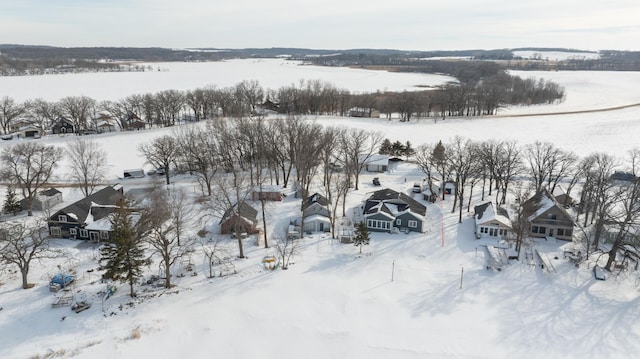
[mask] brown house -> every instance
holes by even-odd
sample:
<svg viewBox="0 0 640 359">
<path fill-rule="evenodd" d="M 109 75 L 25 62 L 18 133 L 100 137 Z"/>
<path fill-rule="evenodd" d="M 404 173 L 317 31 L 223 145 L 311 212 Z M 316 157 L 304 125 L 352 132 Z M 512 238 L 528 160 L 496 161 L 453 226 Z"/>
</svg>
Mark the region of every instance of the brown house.
<svg viewBox="0 0 640 359">
<path fill-rule="evenodd" d="M 282 190 L 280 186 L 262 186 L 262 188 L 258 187 L 253 188 L 252 197 L 252 201 L 282 201 L 283 199 Z"/>
<path fill-rule="evenodd" d="M 571 241 L 574 228 L 574 222 L 571 215 L 557 202 L 554 196 L 545 189 L 543 189 L 534 196 L 525 202 L 525 206 L 530 205 L 534 208 L 538 208 L 528 219 L 531 225 L 529 236 L 541 238 L 551 237 L 563 240 Z"/>
<path fill-rule="evenodd" d="M 236 230 L 240 233 L 254 234 L 258 233 L 257 224 L 258 222 L 257 217 L 258 211 L 245 202 L 241 202 L 239 206 L 234 205 L 225 212 L 220 222 L 221 230 L 221 234 L 231 234 Z"/>
</svg>

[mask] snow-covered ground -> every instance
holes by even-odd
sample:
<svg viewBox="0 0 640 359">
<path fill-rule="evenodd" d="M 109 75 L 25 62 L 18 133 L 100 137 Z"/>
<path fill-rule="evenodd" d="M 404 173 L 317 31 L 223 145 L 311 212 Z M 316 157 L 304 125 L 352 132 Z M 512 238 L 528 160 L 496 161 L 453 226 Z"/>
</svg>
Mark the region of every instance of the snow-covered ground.
<svg viewBox="0 0 640 359">
<path fill-rule="evenodd" d="M 258 80 L 265 89 L 277 89 L 283 86 L 298 85 L 300 80 L 310 81 L 319 79 L 355 93 L 382 91 L 394 91 L 413 90 L 440 85 L 456 79 L 444 75 L 414 74 L 335 67 L 329 67 L 306 65 L 301 62 L 284 59 L 241 59 L 216 62 L 178 62 L 142 64 L 152 66 L 153 71 L 141 72 L 99 73 L 87 73 L 56 75 L 0 77 L 0 97 L 9 96 L 18 101 L 40 98 L 54 102 L 66 96 L 88 96 L 98 100 L 118 100 L 133 94 L 153 93 L 170 89 L 186 91 L 209 86 L 222 88 L 235 85 L 244 80 Z"/>
<path fill-rule="evenodd" d="M 557 272 L 550 275 L 529 264 L 514 262 L 499 272 L 485 270 L 485 250 L 473 235 L 473 218 L 465 213 L 462 224 L 457 224 L 457 215 L 451 213 L 451 198 L 428 206 L 428 231 L 423 234 L 395 234 L 373 233 L 371 243 L 359 256 L 357 248 L 318 234 L 301 239 L 303 249 L 288 270 L 264 271 L 261 261 L 274 250 L 255 245 L 255 237 L 244 240 L 247 259 L 233 261 L 238 274 L 207 280 L 207 267 L 201 253 L 192 256 L 196 276 L 178 264 L 174 269 L 177 287 L 167 291 L 146 285 L 140 287 L 141 300 L 131 300 L 124 285 L 105 303 L 97 293 L 106 289 L 95 270 L 97 253 L 92 246 L 68 239 L 56 243 L 69 255 L 65 260 L 35 262 L 29 280 L 37 285 L 30 290 L 22 290 L 17 272 L 4 272 L 0 284 L 0 358 L 68 357 L 97 358 L 183 357 L 188 358 L 326 358 L 330 357 L 379 358 L 535 358 L 634 357 L 640 349 L 640 311 L 637 272 L 629 272 L 597 282 L 586 265 L 576 268 L 563 258 L 562 250 L 571 244 L 542 242 L 537 247 L 549 257 Z M 536 140 L 549 141 L 583 155 L 599 150 L 620 156 L 636 145 L 640 129 L 640 108 L 586 114 L 433 120 L 407 122 L 319 117 L 317 122 L 381 131 L 392 140 L 410 141 L 415 145 L 449 139 L 456 135 L 477 139 L 513 139 L 523 144 Z M 136 145 L 171 130 L 157 130 L 92 136 L 108 151 L 111 181 L 116 182 L 123 169 L 144 166 Z M 78 274 L 77 294 L 93 302 L 93 307 L 76 315 L 66 307 L 51 309 L 54 296 L 47 288 L 48 278 L 59 271 L 58 264 L 64 269 L 75 268 Z M 375 187 L 370 185 L 372 177 L 379 176 L 383 186 L 409 193 L 413 182 L 424 176 L 411 164 L 401 164 L 396 170 L 383 174 L 362 174 L 362 188 L 349 194 L 349 207 L 356 207 Z M 565 78 L 577 88 L 575 106 L 588 109 L 603 83 L 614 83 L 602 73 L 576 73 Z M 268 204 L 268 232 L 280 231 L 297 214 L 300 202 L 290 195 L 283 201 Z M 618 73 L 608 74 L 620 81 L 620 93 L 640 93 L 640 84 L 633 73 L 618 77 Z M 154 181 L 149 177 L 123 182 L 125 189 L 149 185 Z M 74 136 L 44 138 L 37 140 L 62 146 Z M 224 243 L 232 258 L 237 254 L 237 243 L 227 238 Z M 189 178 L 174 178 L 176 184 L 194 192 Z M 65 206 L 80 195 L 64 188 Z M 614 96 L 602 101 L 603 106 L 615 105 Z M 156 264 L 146 274 L 158 274 Z M 0 141 L 0 146 L 11 145 L 14 141 Z M 555 106 L 538 106 L 543 112 Z M 480 203 L 477 194 L 472 205 Z"/>
<path fill-rule="evenodd" d="M 535 59 L 551 61 L 560 61 L 572 59 L 596 59 L 600 58 L 600 54 L 593 52 L 565 51 L 546 51 L 524 50 L 518 51 L 513 51 L 514 56 L 520 57 L 526 59 Z"/>
</svg>

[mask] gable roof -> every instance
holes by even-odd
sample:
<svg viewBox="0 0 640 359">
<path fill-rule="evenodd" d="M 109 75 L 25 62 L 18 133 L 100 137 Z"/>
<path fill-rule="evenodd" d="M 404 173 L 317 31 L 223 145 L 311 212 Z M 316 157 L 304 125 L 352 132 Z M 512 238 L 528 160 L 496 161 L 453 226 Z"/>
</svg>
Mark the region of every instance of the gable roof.
<svg viewBox="0 0 640 359">
<path fill-rule="evenodd" d="M 257 217 L 258 211 L 250 205 L 245 202 L 241 202 L 237 211 L 239 216 L 248 220 L 254 223 L 257 223 Z M 227 209 L 221 219 L 220 223 L 222 223 L 234 216 L 236 204 Z"/>
<path fill-rule="evenodd" d="M 94 219 L 102 218 L 112 212 L 114 207 L 124 196 L 119 186 L 108 186 L 60 210 L 50 217 L 49 221 L 57 221 L 58 215 L 61 214 L 66 214 L 73 218 L 79 223 L 85 223 L 86 220 L 92 208 L 103 207 L 100 211 L 99 215 L 93 214 Z"/>
<path fill-rule="evenodd" d="M 426 217 L 426 207 L 411 197 L 403 193 L 395 191 L 391 189 L 386 188 L 374 192 L 366 201 L 364 213 L 373 213 L 368 211 L 383 201 L 387 206 L 388 204 L 403 205 L 412 212 Z M 386 205 L 386 210 L 391 211 Z"/>
<path fill-rule="evenodd" d="M 302 204 L 303 211 L 314 204 L 318 204 L 324 207 L 326 207 L 330 204 L 327 198 L 323 196 L 318 193 L 314 193 L 314 194 L 308 197 L 304 200 L 303 205 Z"/>
<path fill-rule="evenodd" d="M 492 202 L 488 202 L 474 207 L 474 217 L 476 221 L 476 224 L 482 224 L 494 221 L 511 228 L 511 224 L 508 216 L 508 212 L 502 207 L 497 207 L 497 211 L 494 207 Z"/>
<path fill-rule="evenodd" d="M 572 216 L 558 203 L 553 195 L 546 189 L 543 189 L 536 194 L 524 203 L 527 205 L 532 205 L 538 208 L 537 209 L 536 212 L 530 216 L 529 216 L 528 220 L 531 221 L 539 217 L 546 212 L 552 208 L 556 207 L 569 221 L 573 222 Z"/>
<path fill-rule="evenodd" d="M 61 193 L 60 191 L 52 187 L 50 189 L 44 190 L 40 192 L 41 195 L 49 197 L 54 196 Z"/>
</svg>

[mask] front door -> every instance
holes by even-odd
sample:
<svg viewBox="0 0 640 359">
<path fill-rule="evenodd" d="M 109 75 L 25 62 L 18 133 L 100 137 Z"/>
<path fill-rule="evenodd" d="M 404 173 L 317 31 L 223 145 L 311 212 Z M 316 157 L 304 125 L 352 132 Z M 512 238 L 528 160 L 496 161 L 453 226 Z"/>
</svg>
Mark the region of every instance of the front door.
<svg viewBox="0 0 640 359">
<path fill-rule="evenodd" d="M 319 230 L 320 232 L 324 232 L 324 223 L 320 223 L 319 226 Z"/>
<path fill-rule="evenodd" d="M 555 229 L 551 228 L 549 230 L 549 237 L 553 237 L 554 235 L 554 230 Z"/>
</svg>

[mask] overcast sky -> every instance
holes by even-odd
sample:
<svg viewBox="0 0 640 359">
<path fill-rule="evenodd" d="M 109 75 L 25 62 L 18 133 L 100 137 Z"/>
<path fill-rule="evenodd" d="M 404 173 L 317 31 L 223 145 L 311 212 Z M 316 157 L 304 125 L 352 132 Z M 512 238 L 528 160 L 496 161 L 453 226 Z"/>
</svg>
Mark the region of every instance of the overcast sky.
<svg viewBox="0 0 640 359">
<path fill-rule="evenodd" d="M 379 48 L 418 50 L 490 49 L 524 47 L 560 47 L 593 50 L 611 49 L 640 50 L 640 0 L 533 0 L 529 1 L 469 0 L 316 0 L 312 1 L 274 0 L 39 0 L 2 0 L 0 6 L 0 43 L 63 46 L 67 47 L 86 46 L 161 47 L 181 48 L 198 47 L 233 48 L 260 47 L 298 47 L 322 49 Z"/>
</svg>

